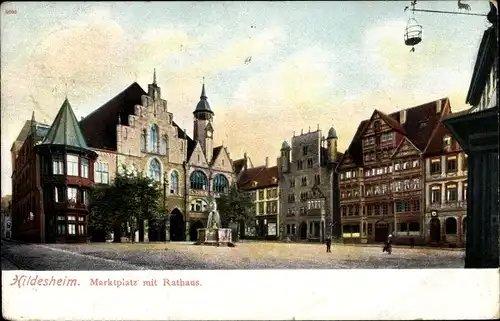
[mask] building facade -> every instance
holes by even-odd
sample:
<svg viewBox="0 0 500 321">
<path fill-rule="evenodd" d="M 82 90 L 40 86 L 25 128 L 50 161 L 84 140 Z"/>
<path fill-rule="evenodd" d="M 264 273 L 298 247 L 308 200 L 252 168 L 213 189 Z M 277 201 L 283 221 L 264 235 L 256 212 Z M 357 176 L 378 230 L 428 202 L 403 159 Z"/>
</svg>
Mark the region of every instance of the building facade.
<svg viewBox="0 0 500 321">
<path fill-rule="evenodd" d="M 460 247 L 464 246 L 466 240 L 467 218 L 467 156 L 463 151 L 456 140 L 452 138 L 444 124 L 440 124 L 424 153 L 425 171 L 425 224 L 424 235 L 427 243 L 445 246 Z"/>
<path fill-rule="evenodd" d="M 255 219 L 255 226 L 250 228 L 245 231 L 245 236 L 253 236 L 257 238 L 270 239 L 278 239 L 280 235 L 279 225 L 280 213 L 279 173 L 278 166 L 268 167 L 268 158 L 266 158 L 266 165 L 254 167 L 246 170 L 242 173 L 238 180 L 238 187 L 242 190 L 251 194 L 254 203 Z"/>
<path fill-rule="evenodd" d="M 31 123 L 31 129 L 16 157 L 13 178 L 13 201 L 12 205 L 13 215 L 13 234 L 14 238 L 30 242 L 42 243 L 49 242 L 84 242 L 88 240 L 87 226 L 89 210 L 88 205 L 89 190 L 94 184 L 93 172 L 94 164 L 97 154 L 89 149 L 81 132 L 76 118 L 67 98 L 60 109 L 50 129 L 46 131 L 47 127 L 38 125 L 33 117 Z"/>
<path fill-rule="evenodd" d="M 278 160 L 279 178 L 280 212 L 280 237 L 295 240 L 323 241 L 326 236 L 331 237 L 334 224 L 340 224 L 339 215 L 335 209 L 334 191 L 336 182 L 334 172 L 336 164 L 342 155 L 337 150 L 337 136 L 333 126 L 328 133 L 328 137 L 324 138 L 319 128 L 315 131 L 292 137 L 291 147 L 285 140 L 281 147 L 281 154 Z"/>
<path fill-rule="evenodd" d="M 96 184 L 111 184 L 118 171 L 125 169 L 144 173 L 160 183 L 163 189 L 163 206 L 169 214 L 169 218 L 154 225 L 147 221 L 139 223 L 139 241 L 195 240 L 197 236 L 197 228 L 205 227 L 208 216 L 208 206 L 210 199 L 228 191 L 230 185 L 236 182 L 236 173 L 227 148 L 223 146 L 214 146 L 214 138 L 213 112 L 208 102 L 204 83 L 199 103 L 194 109 L 193 138 L 189 137 L 184 129 L 175 123 L 173 114 L 169 111 L 167 101 L 161 97 L 161 88 L 156 84 L 156 72 L 147 93 L 135 82 L 119 94 L 80 121 L 79 125 L 90 150 L 98 155 L 95 165 L 90 165 L 91 177 Z M 21 166 L 16 166 L 15 175 L 21 175 Z M 237 159 L 238 166 L 247 162 Z M 14 143 L 13 148 L 13 156 L 18 144 Z M 122 228 L 113 232 L 122 234 Z"/>
<path fill-rule="evenodd" d="M 450 101 L 446 98 L 423 105 L 399 111 L 388 115 L 376 109 L 370 119 L 361 122 L 353 139 L 338 166 L 340 191 L 342 236 L 344 242 L 361 243 L 372 243 L 385 241 L 389 233 L 395 232 L 395 242 L 401 244 L 424 243 L 424 179 L 423 152 L 443 116 L 451 112 Z"/>
</svg>

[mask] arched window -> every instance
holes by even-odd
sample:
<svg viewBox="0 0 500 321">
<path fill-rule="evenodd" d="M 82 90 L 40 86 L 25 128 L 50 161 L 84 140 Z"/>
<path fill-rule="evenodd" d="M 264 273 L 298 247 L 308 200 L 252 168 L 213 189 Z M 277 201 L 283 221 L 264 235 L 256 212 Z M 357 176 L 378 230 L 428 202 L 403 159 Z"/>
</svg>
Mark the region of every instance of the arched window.
<svg viewBox="0 0 500 321">
<path fill-rule="evenodd" d="M 213 191 L 219 193 L 226 193 L 228 192 L 229 184 L 227 179 L 224 175 L 220 174 L 216 174 L 218 175 L 215 175 L 213 183 Z"/>
<path fill-rule="evenodd" d="M 163 136 L 161 141 L 160 152 L 161 154 L 165 155 L 167 154 L 167 150 L 168 142 L 167 136 Z"/>
<path fill-rule="evenodd" d="M 146 129 L 142 130 L 141 137 L 141 151 L 145 151 L 147 150 L 147 146 L 146 141 L 147 143 L 146 136 L 146 130 L 144 130 Z"/>
<path fill-rule="evenodd" d="M 445 222 L 445 233 L 448 234 L 457 234 L 457 220 L 453 217 L 448 217 Z"/>
<path fill-rule="evenodd" d="M 171 172 L 170 177 L 170 193 L 173 194 L 178 194 L 179 188 L 179 179 L 177 171 L 176 172 L 175 170 Z"/>
<path fill-rule="evenodd" d="M 206 190 L 208 185 L 208 180 L 206 175 L 201 171 L 197 170 L 192 173 L 190 177 L 190 188 L 193 189 L 202 190 Z"/>
<path fill-rule="evenodd" d="M 150 134 L 149 141 L 150 151 L 153 152 L 158 152 L 159 132 L 158 126 L 155 124 L 153 124 L 150 128 Z"/>
<path fill-rule="evenodd" d="M 149 177 L 158 182 L 161 180 L 161 167 L 160 162 L 156 159 L 152 159 L 149 166 Z"/>
</svg>

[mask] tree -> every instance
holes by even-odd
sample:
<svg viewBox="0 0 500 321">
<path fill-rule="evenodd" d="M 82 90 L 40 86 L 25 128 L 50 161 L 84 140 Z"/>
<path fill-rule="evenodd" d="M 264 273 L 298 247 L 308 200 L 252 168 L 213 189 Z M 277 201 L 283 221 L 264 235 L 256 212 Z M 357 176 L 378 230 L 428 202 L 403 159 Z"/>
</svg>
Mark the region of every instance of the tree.
<svg viewBox="0 0 500 321">
<path fill-rule="evenodd" d="M 138 229 L 140 224 L 145 220 L 155 221 L 165 215 L 162 202 L 163 194 L 159 183 L 141 173 L 136 173 L 129 170 L 124 167 L 122 171 L 119 171 L 114 179 L 112 184 L 108 186 L 100 186 L 94 189 L 91 198 L 89 226 L 97 230 L 103 230 L 120 229 L 122 224 L 127 224 L 130 228 L 130 239 L 133 243 L 135 233 Z M 119 241 L 116 237 L 114 241 Z"/>
<path fill-rule="evenodd" d="M 216 200 L 222 225 L 227 227 L 230 222 L 236 222 L 238 227 L 238 231 L 248 223 L 255 219 L 254 203 L 250 194 L 240 191 L 234 183 L 230 188 L 228 193 L 222 195 Z"/>
</svg>

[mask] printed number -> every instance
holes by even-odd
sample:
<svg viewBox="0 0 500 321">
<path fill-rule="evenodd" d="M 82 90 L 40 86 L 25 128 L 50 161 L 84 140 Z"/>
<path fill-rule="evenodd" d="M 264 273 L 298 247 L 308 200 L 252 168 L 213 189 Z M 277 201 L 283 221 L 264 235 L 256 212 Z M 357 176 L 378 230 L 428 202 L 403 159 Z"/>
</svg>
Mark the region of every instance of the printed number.
<svg viewBox="0 0 500 321">
<path fill-rule="evenodd" d="M 8 14 L 17 14 L 17 10 L 5 10 L 5 13 Z"/>
</svg>

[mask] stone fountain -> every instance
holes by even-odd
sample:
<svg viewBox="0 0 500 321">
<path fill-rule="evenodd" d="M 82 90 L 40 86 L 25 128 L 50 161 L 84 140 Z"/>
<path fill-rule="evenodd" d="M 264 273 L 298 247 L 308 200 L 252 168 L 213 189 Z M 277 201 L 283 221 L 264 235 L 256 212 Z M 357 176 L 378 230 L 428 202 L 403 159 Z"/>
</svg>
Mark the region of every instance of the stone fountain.
<svg viewBox="0 0 500 321">
<path fill-rule="evenodd" d="M 214 245 L 218 246 L 222 245 L 231 246 L 232 244 L 232 230 L 229 228 L 221 228 L 220 217 L 215 199 L 213 199 L 210 205 L 210 211 L 208 217 L 207 224 L 207 228 L 201 228 L 197 229 L 197 240 L 196 244 L 209 245 Z"/>
</svg>

